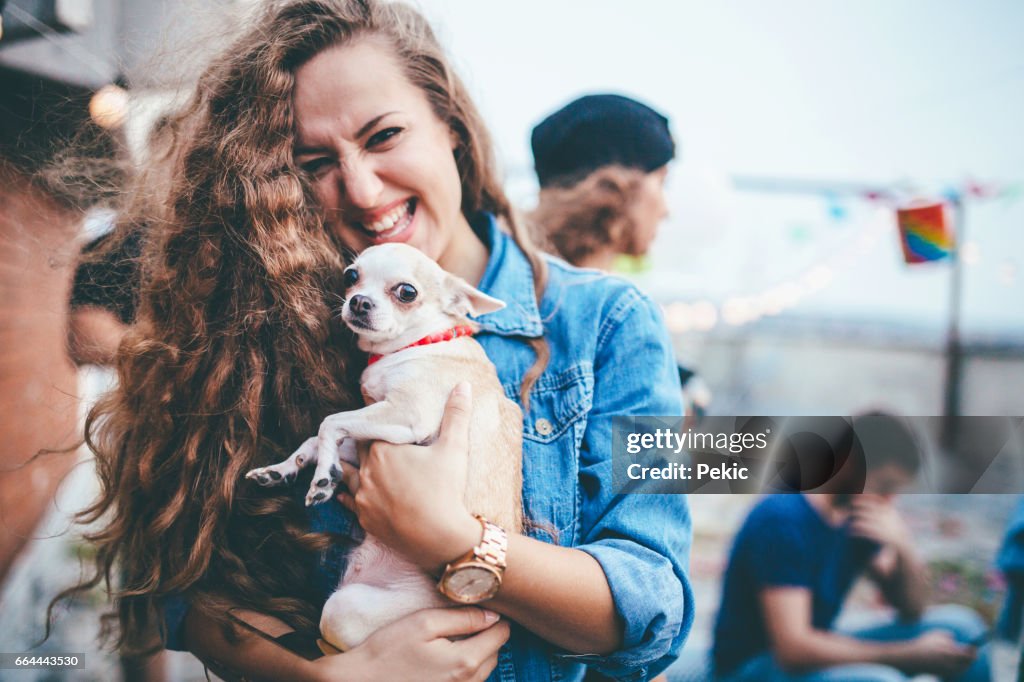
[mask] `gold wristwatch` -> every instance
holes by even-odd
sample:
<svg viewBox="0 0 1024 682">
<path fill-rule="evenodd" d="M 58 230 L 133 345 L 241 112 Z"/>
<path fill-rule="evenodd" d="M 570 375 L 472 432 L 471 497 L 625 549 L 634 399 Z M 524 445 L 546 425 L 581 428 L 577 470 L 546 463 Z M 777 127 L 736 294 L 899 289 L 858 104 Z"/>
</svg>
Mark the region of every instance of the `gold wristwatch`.
<svg viewBox="0 0 1024 682">
<path fill-rule="evenodd" d="M 483 531 L 481 542 L 464 555 L 447 565 L 438 583 L 439 591 L 453 601 L 463 604 L 475 604 L 489 599 L 495 596 L 501 585 L 506 563 L 508 540 L 506 531 L 479 515 L 475 515 L 482 525 Z"/>
</svg>

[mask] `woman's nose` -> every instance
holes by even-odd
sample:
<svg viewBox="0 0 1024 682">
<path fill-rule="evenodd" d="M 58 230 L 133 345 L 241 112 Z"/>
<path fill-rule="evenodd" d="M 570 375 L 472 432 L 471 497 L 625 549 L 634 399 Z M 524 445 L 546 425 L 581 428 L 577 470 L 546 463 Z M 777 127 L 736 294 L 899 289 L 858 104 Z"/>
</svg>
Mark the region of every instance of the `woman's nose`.
<svg viewBox="0 0 1024 682">
<path fill-rule="evenodd" d="M 372 163 L 359 159 L 346 161 L 343 167 L 341 177 L 342 193 L 349 205 L 361 209 L 368 209 L 377 206 L 383 189 L 383 183 L 379 177 Z"/>
</svg>

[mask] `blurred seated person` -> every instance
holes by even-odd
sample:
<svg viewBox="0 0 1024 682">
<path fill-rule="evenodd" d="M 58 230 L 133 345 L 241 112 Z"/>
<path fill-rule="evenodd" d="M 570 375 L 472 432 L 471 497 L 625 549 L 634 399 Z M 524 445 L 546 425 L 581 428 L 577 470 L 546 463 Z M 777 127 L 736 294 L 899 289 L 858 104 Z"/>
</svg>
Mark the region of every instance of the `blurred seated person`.
<svg viewBox="0 0 1024 682">
<path fill-rule="evenodd" d="M 574 100 L 539 123 L 532 131 L 531 143 L 540 189 L 537 206 L 530 217 L 535 239 L 542 248 L 579 267 L 611 271 L 618 256 L 643 257 L 649 252 L 660 225 L 668 215 L 665 188 L 668 166 L 675 156 L 675 146 L 667 118 L 641 102 L 615 94 L 594 94 Z M 710 391 L 692 369 L 679 367 L 687 413 L 699 419 L 710 401 Z"/>
<path fill-rule="evenodd" d="M 919 447 L 907 426 L 894 417 L 873 415 L 855 419 L 854 426 L 862 443 L 864 428 L 872 428 L 872 442 L 885 442 L 887 447 L 860 451 L 859 466 L 849 462 L 833 480 L 836 493 L 780 494 L 765 496 L 753 508 L 735 538 L 723 582 L 723 593 L 714 634 L 713 661 L 716 679 L 729 681 L 872 682 L 905 680 L 920 674 L 932 674 L 944 680 L 978 681 L 990 679 L 987 647 L 974 647 L 987 630 L 979 616 L 963 606 L 927 607 L 928 581 L 926 567 L 914 547 L 914 539 L 894 503 L 899 491 L 912 482 L 920 465 Z M 853 584 L 861 575 L 873 580 L 896 613 L 895 619 L 873 627 L 846 632 L 836 630 L 834 623 Z M 848 480 L 862 481 L 863 491 L 853 495 L 843 482 L 844 470 L 853 471 Z"/>
<path fill-rule="evenodd" d="M 76 364 L 112 365 L 119 345 L 128 327 L 134 320 L 137 303 L 138 257 L 141 250 L 141 233 L 136 229 L 120 239 L 111 231 L 92 240 L 84 247 L 79 265 L 76 269 L 72 288 L 68 337 L 69 354 Z"/>
<path fill-rule="evenodd" d="M 107 231 L 88 242 L 81 252 L 72 287 L 68 336 L 68 347 L 71 358 L 76 364 L 112 365 L 122 338 L 135 319 L 139 295 L 139 258 L 142 252 L 144 225 L 115 227 L 113 218 Z M 147 134 L 144 154 L 150 166 L 144 176 L 123 179 L 147 187 L 162 187 L 167 181 L 162 175 L 172 168 L 175 141 L 171 109 L 157 117 Z M 154 216 L 159 211 L 153 207 Z"/>
</svg>

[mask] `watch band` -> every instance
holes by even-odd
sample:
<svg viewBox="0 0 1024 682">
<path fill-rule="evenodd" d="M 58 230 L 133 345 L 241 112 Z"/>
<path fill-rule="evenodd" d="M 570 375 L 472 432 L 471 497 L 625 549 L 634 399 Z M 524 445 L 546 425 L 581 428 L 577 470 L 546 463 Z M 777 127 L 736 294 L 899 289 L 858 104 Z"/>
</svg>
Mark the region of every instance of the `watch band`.
<svg viewBox="0 0 1024 682">
<path fill-rule="evenodd" d="M 481 541 L 473 550 L 473 555 L 480 560 L 502 570 L 506 568 L 506 562 L 508 542 L 507 532 L 499 526 L 490 522 L 484 517 L 480 515 L 474 515 L 483 527 L 483 533 Z"/>
</svg>

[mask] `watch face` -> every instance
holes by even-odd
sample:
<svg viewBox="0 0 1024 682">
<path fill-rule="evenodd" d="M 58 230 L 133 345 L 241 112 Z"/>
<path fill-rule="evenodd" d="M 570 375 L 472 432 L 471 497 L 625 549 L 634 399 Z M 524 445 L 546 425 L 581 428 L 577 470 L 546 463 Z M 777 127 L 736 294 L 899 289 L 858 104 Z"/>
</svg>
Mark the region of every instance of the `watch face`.
<svg viewBox="0 0 1024 682">
<path fill-rule="evenodd" d="M 499 585 L 498 577 L 493 571 L 486 568 L 475 566 L 463 566 L 449 576 L 446 584 L 447 590 L 452 597 L 465 603 L 475 603 L 491 597 L 496 591 Z"/>
</svg>

